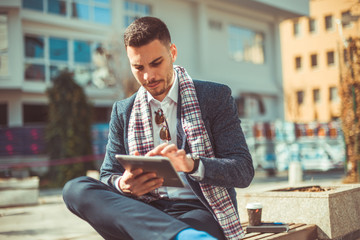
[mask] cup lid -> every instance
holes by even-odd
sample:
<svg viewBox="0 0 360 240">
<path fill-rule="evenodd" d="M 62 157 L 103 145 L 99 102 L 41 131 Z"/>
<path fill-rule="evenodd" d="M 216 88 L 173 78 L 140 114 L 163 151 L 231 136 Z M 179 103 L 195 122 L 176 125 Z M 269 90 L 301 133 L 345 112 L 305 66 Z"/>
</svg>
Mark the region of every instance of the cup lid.
<svg viewBox="0 0 360 240">
<path fill-rule="evenodd" d="M 248 203 L 246 206 L 247 209 L 262 209 L 262 205 L 263 204 L 259 203 L 255 202 L 257 203 Z"/>
</svg>

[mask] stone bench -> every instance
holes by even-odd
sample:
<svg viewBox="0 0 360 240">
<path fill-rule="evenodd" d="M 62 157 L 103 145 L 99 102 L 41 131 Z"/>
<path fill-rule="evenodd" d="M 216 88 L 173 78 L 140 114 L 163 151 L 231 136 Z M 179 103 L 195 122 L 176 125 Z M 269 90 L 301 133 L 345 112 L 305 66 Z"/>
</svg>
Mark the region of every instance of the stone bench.
<svg viewBox="0 0 360 240">
<path fill-rule="evenodd" d="M 26 205 L 33 205 L 38 204 L 39 188 L 39 177 L 29 177 L 27 178 L 18 179 L 16 178 L 6 178 L 0 179 L 0 207 L 6 207 Z"/>
</svg>

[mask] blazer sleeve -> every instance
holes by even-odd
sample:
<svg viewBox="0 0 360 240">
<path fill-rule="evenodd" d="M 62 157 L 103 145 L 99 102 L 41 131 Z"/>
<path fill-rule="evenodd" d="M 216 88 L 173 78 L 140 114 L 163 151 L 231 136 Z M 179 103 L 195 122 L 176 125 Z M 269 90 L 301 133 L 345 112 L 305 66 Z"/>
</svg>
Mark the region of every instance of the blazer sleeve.
<svg viewBox="0 0 360 240">
<path fill-rule="evenodd" d="M 112 186 L 114 181 L 118 176 L 122 176 L 124 169 L 114 156 L 117 154 L 128 154 L 126 138 L 127 138 L 127 129 L 126 125 L 127 119 L 127 111 L 129 107 L 126 100 L 114 102 L 113 106 L 109 126 L 108 143 L 107 141 L 106 151 L 103 163 L 100 170 L 100 180 L 104 183 L 108 185 Z"/>
<path fill-rule="evenodd" d="M 230 88 L 224 85 L 210 83 L 199 91 L 196 89 L 203 119 L 215 154 L 215 158 L 200 157 L 205 169 L 205 174 L 201 182 L 205 183 L 229 188 L 234 187 L 243 188 L 249 186 L 254 176 L 254 169 L 251 155 L 248 149 L 246 141 L 240 124 L 241 124 L 234 99 L 232 98 Z"/>
</svg>

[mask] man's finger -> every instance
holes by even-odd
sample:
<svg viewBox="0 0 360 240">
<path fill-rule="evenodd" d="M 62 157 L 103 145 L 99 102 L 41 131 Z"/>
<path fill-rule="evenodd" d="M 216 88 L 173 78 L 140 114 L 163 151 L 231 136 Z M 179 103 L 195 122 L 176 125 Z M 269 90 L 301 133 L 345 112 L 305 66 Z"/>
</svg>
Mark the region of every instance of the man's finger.
<svg viewBox="0 0 360 240">
<path fill-rule="evenodd" d="M 132 191 L 132 194 L 136 196 L 141 196 L 148 193 L 153 190 L 162 186 L 163 182 L 163 179 L 161 178 L 156 178 L 158 179 L 153 179 L 148 181 Z"/>
<path fill-rule="evenodd" d="M 146 182 L 149 181 L 149 180 L 157 177 L 156 174 L 157 173 L 146 173 L 139 175 L 136 177 L 136 181 L 140 183 L 141 184 Z"/>
<path fill-rule="evenodd" d="M 129 188 L 131 191 L 131 193 L 137 195 L 148 189 L 150 184 L 148 183 L 154 180 L 157 180 L 156 175 L 155 173 L 145 173 L 140 175 L 139 175 L 135 178 L 133 178 L 129 184 L 130 185 Z"/>
<path fill-rule="evenodd" d="M 164 144 L 161 144 L 150 151 L 145 155 L 147 156 L 155 156 L 160 155 L 162 150 L 169 144 L 166 143 L 162 143 Z"/>
<path fill-rule="evenodd" d="M 130 170 L 126 170 L 124 174 L 125 176 L 126 174 L 127 178 L 135 178 L 143 173 L 143 170 L 140 168 L 136 168 L 138 169 Z"/>
<path fill-rule="evenodd" d="M 175 153 L 178 149 L 176 145 L 175 144 L 171 144 L 166 146 L 161 150 L 160 154 L 161 152 L 161 155 L 165 155 L 169 153 Z"/>
<path fill-rule="evenodd" d="M 177 151 L 177 155 L 186 155 L 186 153 L 184 149 L 180 149 Z"/>
</svg>

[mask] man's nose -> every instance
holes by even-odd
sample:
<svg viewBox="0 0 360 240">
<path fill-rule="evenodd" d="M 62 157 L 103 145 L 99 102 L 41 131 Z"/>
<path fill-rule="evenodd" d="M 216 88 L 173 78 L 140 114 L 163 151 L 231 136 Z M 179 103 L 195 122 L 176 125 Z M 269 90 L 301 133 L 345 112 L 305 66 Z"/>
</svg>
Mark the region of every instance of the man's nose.
<svg viewBox="0 0 360 240">
<path fill-rule="evenodd" d="M 149 70 L 145 72 L 144 75 L 144 80 L 149 81 L 153 80 L 154 78 L 155 80 L 155 75 L 154 71 Z"/>
</svg>

